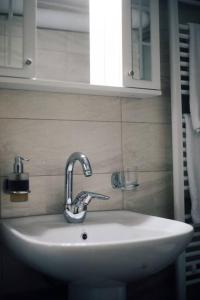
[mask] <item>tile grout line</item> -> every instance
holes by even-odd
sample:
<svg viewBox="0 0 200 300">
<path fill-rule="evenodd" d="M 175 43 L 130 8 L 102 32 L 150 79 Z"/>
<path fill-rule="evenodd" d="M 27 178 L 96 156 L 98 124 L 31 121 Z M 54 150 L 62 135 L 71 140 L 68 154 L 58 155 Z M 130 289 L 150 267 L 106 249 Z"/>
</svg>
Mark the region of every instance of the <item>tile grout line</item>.
<svg viewBox="0 0 200 300">
<path fill-rule="evenodd" d="M 109 121 L 111 120 L 90 120 L 72 119 L 58 119 L 32 118 L 28 118 L 10 117 L 0 117 L 0 120 L 13 120 L 36 121 L 49 121 L 66 122 L 78 122 L 99 123 L 111 123 L 134 124 L 146 124 L 163 125 L 171 125 L 171 122 L 152 122 L 126 121 L 118 120 L 120 121 L 115 120 Z M 121 119 L 122 117 L 122 111 L 121 113 Z"/>
<path fill-rule="evenodd" d="M 168 173 L 174 171 L 171 169 L 165 169 L 161 170 L 137 170 L 137 173 Z M 66 175 L 64 174 L 35 174 L 31 175 L 29 172 L 29 176 L 30 178 L 37 177 L 63 177 Z M 112 174 L 112 170 L 111 172 L 95 173 L 92 174 L 94 175 L 110 175 Z M 6 175 L 0 175 L 0 179 L 4 179 L 3 178 L 7 177 L 7 173 Z M 74 174 L 74 176 L 82 176 L 81 172 L 80 174 Z M 135 173 L 135 171 L 134 170 L 130 170 L 130 172 Z"/>
<path fill-rule="evenodd" d="M 91 123 L 89 122 L 104 123 L 121 123 L 121 121 L 119 120 L 89 120 L 73 119 L 60 119 L 38 118 L 29 118 L 11 117 L 0 117 L 0 120 L 17 120 L 34 121 L 49 121 L 66 122 L 86 122 Z"/>
<path fill-rule="evenodd" d="M 122 165 L 122 169 L 124 169 L 124 158 L 123 143 L 123 122 L 122 107 L 122 100 L 120 96 L 120 104 L 121 120 L 121 155 Z M 122 190 L 121 189 L 122 201 L 122 208 L 125 209 L 125 203 L 124 194 Z"/>
</svg>

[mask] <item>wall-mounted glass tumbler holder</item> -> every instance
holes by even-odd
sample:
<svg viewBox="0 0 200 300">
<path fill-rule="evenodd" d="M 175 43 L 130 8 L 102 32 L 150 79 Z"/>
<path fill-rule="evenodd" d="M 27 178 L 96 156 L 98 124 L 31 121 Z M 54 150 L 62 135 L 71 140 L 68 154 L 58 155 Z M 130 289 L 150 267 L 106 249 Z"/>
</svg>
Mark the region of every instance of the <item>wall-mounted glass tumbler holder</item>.
<svg viewBox="0 0 200 300">
<path fill-rule="evenodd" d="M 113 173 L 112 172 L 111 181 L 112 187 L 115 189 L 120 189 L 125 191 L 129 191 L 136 190 L 139 185 L 138 183 L 138 179 L 137 172 L 135 171 L 130 171 L 128 168 L 127 170 L 117 171 Z"/>
</svg>

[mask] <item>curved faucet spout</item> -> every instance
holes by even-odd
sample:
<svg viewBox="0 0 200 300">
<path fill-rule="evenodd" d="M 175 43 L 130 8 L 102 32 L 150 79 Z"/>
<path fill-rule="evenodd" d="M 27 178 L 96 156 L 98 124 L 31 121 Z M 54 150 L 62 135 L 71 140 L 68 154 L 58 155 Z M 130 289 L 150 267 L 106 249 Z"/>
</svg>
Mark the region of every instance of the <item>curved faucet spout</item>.
<svg viewBox="0 0 200 300">
<path fill-rule="evenodd" d="M 89 160 L 86 155 L 80 152 L 75 152 L 71 154 L 67 161 L 66 166 L 66 175 L 68 171 L 69 172 L 73 172 L 74 165 L 77 160 L 81 163 L 84 175 L 87 177 L 92 175 L 92 169 Z"/>
<path fill-rule="evenodd" d="M 75 162 L 78 161 L 81 163 L 84 175 L 87 177 L 91 176 L 92 174 L 92 169 L 89 160 L 86 156 L 86 155 L 80 152 L 75 152 L 71 154 L 67 161 L 65 171 L 65 175 L 66 181 L 65 179 L 66 194 L 65 192 L 66 198 L 66 204 L 71 205 L 73 200 L 73 171 Z"/>
</svg>

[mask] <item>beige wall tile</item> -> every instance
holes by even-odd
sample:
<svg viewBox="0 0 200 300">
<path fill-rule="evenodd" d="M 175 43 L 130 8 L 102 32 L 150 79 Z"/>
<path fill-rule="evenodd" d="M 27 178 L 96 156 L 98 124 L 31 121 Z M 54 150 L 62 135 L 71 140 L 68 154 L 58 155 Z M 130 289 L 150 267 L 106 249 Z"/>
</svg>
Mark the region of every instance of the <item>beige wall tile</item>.
<svg viewBox="0 0 200 300">
<path fill-rule="evenodd" d="M 133 99 L 123 98 L 122 101 L 122 121 L 129 122 L 140 122 L 161 123 L 170 123 L 171 118 L 170 103 L 170 98 L 164 97 L 154 97 L 156 98 L 144 99 Z"/>
<path fill-rule="evenodd" d="M 167 170 L 171 170 L 172 166 L 171 149 L 171 125 L 161 124 L 127 123 L 123 123 L 122 137 L 123 141 L 123 153 L 124 165 L 125 167 L 134 170 L 136 166 L 140 170 L 144 171 Z"/>
<path fill-rule="evenodd" d="M 101 122 L 58 121 L 40 120 L 2 119 L 0 121 L 0 169 L 1 175 L 6 175 L 11 172 L 13 163 L 14 156 L 18 154 L 31 159 L 26 165 L 26 170 L 32 175 L 59 175 L 64 174 L 66 161 L 71 153 L 79 151 L 84 153 L 89 157 L 94 173 L 105 173 L 110 172 L 121 167 L 122 163 L 121 142 L 121 123 Z"/>
<path fill-rule="evenodd" d="M 0 118 L 20 118 L 43 119 L 54 119 L 99 121 L 121 121 L 120 99 L 117 97 L 111 97 L 79 95 L 74 95 L 57 93 L 26 91 L 10 90 L 4 90 L 0 89 Z"/>
<path fill-rule="evenodd" d="M 16 203 L 10 201 L 10 195 L 5 194 L 1 187 L 1 213 L 3 218 L 10 217 L 15 217 L 33 215 L 50 214 L 59 213 L 63 213 L 64 207 L 64 176 L 37 176 L 35 177 L 30 177 L 30 188 L 31 192 L 29 195 L 29 201 Z M 90 210 L 105 210 L 122 209 L 123 204 L 122 197 L 122 192 L 119 190 L 113 190 L 110 183 L 111 174 L 95 174 L 87 179 L 82 175 L 74 175 L 74 196 L 78 193 L 83 190 L 95 192 L 104 194 L 111 197 L 109 200 L 93 200 L 90 204 L 88 208 Z M 1 181 L 1 186 L 2 188 L 4 179 L 2 176 Z"/>
<path fill-rule="evenodd" d="M 173 217 L 173 201 L 172 178 L 172 174 L 169 172 L 143 172 L 138 174 L 138 183 L 141 185 L 134 191 L 128 191 L 124 192 L 124 203 L 125 209 L 132 210 L 137 212 L 169 218 Z"/>
</svg>

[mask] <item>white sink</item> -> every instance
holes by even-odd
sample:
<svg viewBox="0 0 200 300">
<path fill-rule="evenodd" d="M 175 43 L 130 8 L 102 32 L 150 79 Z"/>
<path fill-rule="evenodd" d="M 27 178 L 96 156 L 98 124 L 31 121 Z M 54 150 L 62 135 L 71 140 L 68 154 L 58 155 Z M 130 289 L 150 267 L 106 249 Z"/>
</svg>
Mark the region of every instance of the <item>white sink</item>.
<svg viewBox="0 0 200 300">
<path fill-rule="evenodd" d="M 99 297 L 95 299 L 125 299 L 125 291 L 124 287 L 126 282 L 137 280 L 154 273 L 164 268 L 174 261 L 177 257 L 185 248 L 191 239 L 193 234 L 193 230 L 192 226 L 177 221 L 126 211 L 103 211 L 101 212 L 88 212 L 85 222 L 80 224 L 71 224 L 67 223 L 62 215 L 48 215 L 10 219 L 2 220 L 2 228 L 3 238 L 8 247 L 23 261 L 38 270 L 54 277 L 71 283 L 70 299 L 79 299 L 78 293 L 81 294 L 81 299 L 94 299 L 93 294 L 92 288 L 99 287 L 107 287 L 106 296 L 98 290 Z M 114 287 L 118 286 L 117 296 L 108 295 L 109 287 Z M 73 288 L 78 285 L 80 285 L 78 289 Z"/>
</svg>

